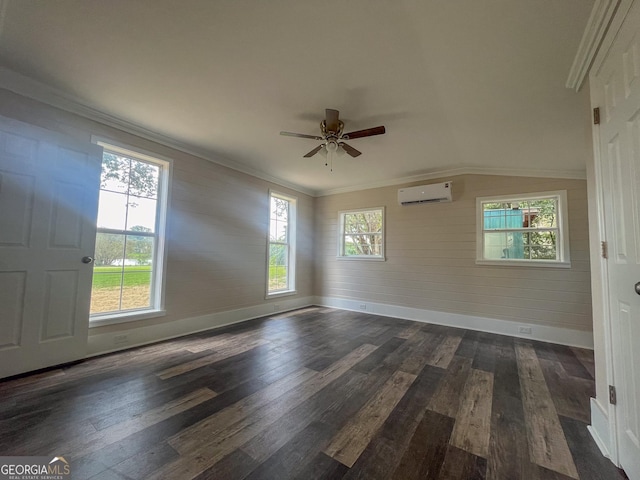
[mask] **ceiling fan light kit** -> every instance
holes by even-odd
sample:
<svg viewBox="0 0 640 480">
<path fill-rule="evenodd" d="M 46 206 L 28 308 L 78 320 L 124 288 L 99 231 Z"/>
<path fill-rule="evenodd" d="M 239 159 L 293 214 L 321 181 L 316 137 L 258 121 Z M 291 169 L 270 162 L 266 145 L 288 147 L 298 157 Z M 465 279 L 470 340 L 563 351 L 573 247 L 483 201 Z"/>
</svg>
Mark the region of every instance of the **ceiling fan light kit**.
<svg viewBox="0 0 640 480">
<path fill-rule="evenodd" d="M 333 157 L 336 155 L 340 156 L 346 153 L 354 158 L 362 154 L 361 152 L 343 141 L 347 140 L 361 138 L 370 136 L 379 135 L 386 133 L 385 127 L 381 126 L 355 131 L 348 133 L 344 133 L 344 123 L 339 118 L 339 111 L 332 109 L 326 109 L 325 114 L 325 119 L 320 122 L 321 136 L 303 134 L 281 131 L 280 135 L 319 140 L 323 141 L 320 145 L 304 155 L 304 158 L 309 158 L 320 152 L 327 160 L 326 164 L 332 172 Z"/>
</svg>

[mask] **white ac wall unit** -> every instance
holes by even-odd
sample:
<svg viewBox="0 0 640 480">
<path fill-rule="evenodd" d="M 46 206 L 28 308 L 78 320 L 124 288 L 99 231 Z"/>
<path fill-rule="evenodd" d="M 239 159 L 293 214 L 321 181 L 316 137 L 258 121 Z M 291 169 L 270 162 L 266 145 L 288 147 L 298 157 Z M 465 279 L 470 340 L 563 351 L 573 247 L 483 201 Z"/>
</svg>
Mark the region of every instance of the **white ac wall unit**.
<svg viewBox="0 0 640 480">
<path fill-rule="evenodd" d="M 431 203 L 452 202 L 452 181 L 442 183 L 403 188 L 398 190 L 398 200 L 399 204 L 404 205 L 423 203 Z"/>
</svg>

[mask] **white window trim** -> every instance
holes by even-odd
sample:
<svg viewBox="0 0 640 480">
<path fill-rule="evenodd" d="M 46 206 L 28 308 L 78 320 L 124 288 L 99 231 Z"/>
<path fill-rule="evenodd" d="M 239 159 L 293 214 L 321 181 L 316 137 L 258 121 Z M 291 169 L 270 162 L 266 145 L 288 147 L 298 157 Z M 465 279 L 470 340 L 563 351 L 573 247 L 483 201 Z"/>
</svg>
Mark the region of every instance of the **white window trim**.
<svg viewBox="0 0 640 480">
<path fill-rule="evenodd" d="M 120 312 L 112 312 L 90 315 L 89 322 L 89 328 L 124 323 L 146 319 L 161 317 L 166 315 L 165 304 L 166 274 L 167 254 L 166 242 L 168 207 L 170 203 L 170 188 L 173 170 L 173 160 L 167 157 L 135 147 L 130 146 L 109 138 L 92 135 L 91 141 L 106 150 L 153 163 L 162 165 L 162 173 L 159 178 L 158 192 L 159 206 L 157 213 L 157 235 L 156 256 L 154 266 L 154 275 L 152 281 L 154 296 L 152 300 L 153 308 L 134 309 Z M 156 288 L 159 283 L 160 287 Z"/>
<path fill-rule="evenodd" d="M 379 207 L 373 207 L 356 209 L 344 210 L 338 212 L 338 250 L 337 259 L 343 261 L 386 261 L 385 250 L 386 252 L 386 214 L 384 205 Z M 382 224 L 381 235 L 382 239 L 381 246 L 381 255 L 344 255 L 344 218 L 345 214 L 368 212 L 371 211 L 382 211 Z"/>
<path fill-rule="evenodd" d="M 269 189 L 268 200 L 268 215 L 266 261 L 266 283 L 265 287 L 266 291 L 265 296 L 266 299 L 297 294 L 296 285 L 296 263 L 297 251 L 296 244 L 297 218 L 297 205 L 298 199 L 297 197 L 274 190 Z M 288 269 L 287 288 L 271 292 L 269 291 L 270 255 L 271 236 L 270 238 L 271 202 L 271 196 L 280 198 L 289 202 L 288 235 Z"/>
<path fill-rule="evenodd" d="M 570 258 L 567 195 L 567 190 L 537 192 L 524 194 L 476 197 L 476 264 L 481 265 L 535 267 L 560 268 L 571 268 Z M 483 203 L 511 201 L 522 201 L 553 197 L 557 198 L 558 209 L 557 228 L 560 239 L 556 246 L 560 260 L 530 260 L 524 259 L 494 260 L 487 260 L 483 258 L 484 252 L 484 220 Z"/>
</svg>

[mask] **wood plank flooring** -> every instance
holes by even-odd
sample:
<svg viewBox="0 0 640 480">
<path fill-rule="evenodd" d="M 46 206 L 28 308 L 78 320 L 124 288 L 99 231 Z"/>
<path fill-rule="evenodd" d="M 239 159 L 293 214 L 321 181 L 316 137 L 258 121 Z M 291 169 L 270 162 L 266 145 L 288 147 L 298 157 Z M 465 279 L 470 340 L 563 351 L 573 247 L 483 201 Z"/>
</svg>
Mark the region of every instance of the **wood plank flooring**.
<svg viewBox="0 0 640 480">
<path fill-rule="evenodd" d="M 546 479 L 625 479 L 624 475 L 602 456 L 585 428 L 589 421 L 589 397 L 594 395 L 594 369 L 592 351 L 361 313 L 313 307 L 84 361 L 79 364 L 0 382 L 0 455 L 63 455 L 71 464 L 73 478 L 98 480 L 179 479 L 509 479 L 539 480 Z"/>
</svg>

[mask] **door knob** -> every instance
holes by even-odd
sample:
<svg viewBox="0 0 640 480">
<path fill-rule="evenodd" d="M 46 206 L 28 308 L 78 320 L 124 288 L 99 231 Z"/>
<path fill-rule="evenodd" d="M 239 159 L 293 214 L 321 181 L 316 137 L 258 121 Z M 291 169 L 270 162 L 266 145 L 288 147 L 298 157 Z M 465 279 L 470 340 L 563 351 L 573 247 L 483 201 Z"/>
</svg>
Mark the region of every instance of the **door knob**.
<svg viewBox="0 0 640 480">
<path fill-rule="evenodd" d="M 640 295 L 640 282 L 637 282 L 635 285 L 635 290 L 636 294 Z"/>
<path fill-rule="evenodd" d="M 82 263 L 87 264 L 91 263 L 93 260 L 93 258 L 89 256 L 85 256 L 81 258 Z"/>
</svg>

